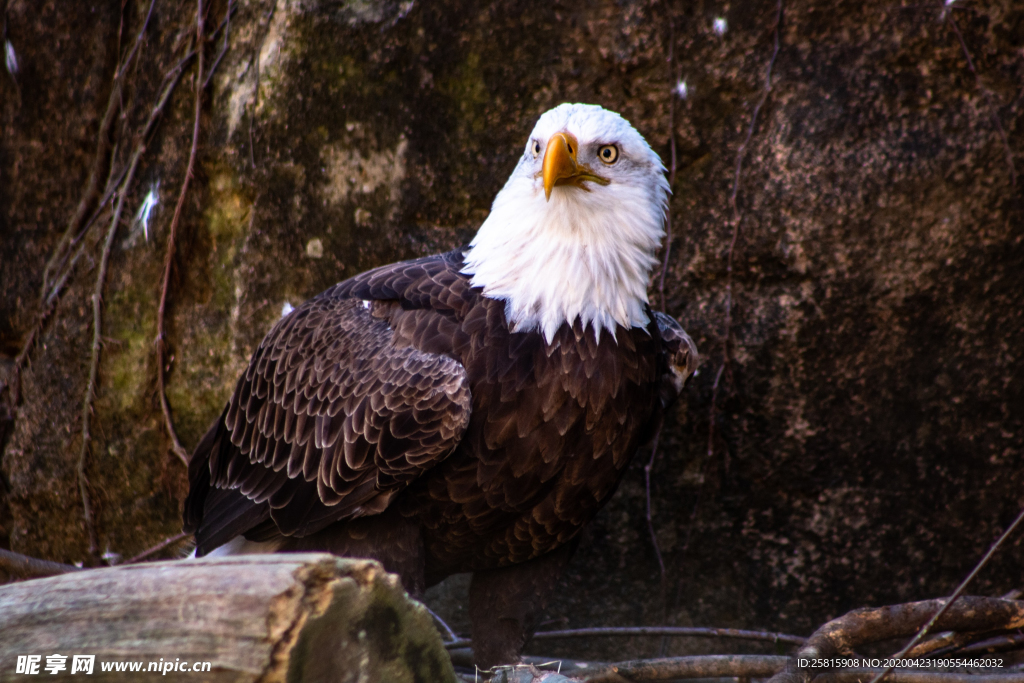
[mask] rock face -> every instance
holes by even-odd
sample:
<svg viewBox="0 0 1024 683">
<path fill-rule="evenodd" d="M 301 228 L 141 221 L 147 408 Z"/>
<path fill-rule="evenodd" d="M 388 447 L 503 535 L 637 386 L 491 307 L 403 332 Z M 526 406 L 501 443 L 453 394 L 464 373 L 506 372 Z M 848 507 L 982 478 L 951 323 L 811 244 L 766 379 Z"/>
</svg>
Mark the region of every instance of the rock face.
<svg viewBox="0 0 1024 683">
<path fill-rule="evenodd" d="M 1010 0 L 967 6 L 785 2 L 774 61 L 776 3 L 362 2 L 239 0 L 228 31 L 223 0 L 208 4 L 206 73 L 227 44 L 205 95 L 197 174 L 184 205 L 168 297 L 166 394 L 181 442 L 190 449 L 221 409 L 248 357 L 284 308 L 371 266 L 455 247 L 471 237 L 507 177 L 538 114 L 563 101 L 595 102 L 623 113 L 671 164 L 674 139 L 673 231 L 664 288 L 665 307 L 695 338 L 705 361 L 662 435 L 651 486 L 653 529 L 666 566 L 664 590 L 647 523 L 642 450 L 613 501 L 590 529 L 549 614 L 574 626 L 668 623 L 769 628 L 802 632 L 853 607 L 937 596 L 952 588 L 1020 508 L 1024 438 L 1024 219 L 1021 180 L 1024 9 Z M 151 4 L 110 2 L 54 6 L 11 0 L 5 34 L 17 58 L 17 72 L 0 74 L 0 373 L 9 378 L 37 318 L 43 273 L 87 185 L 116 64 L 129 50 Z M 156 313 L 168 233 L 192 140 L 195 64 L 190 64 L 141 158 L 111 250 L 104 291 L 102 342 L 86 472 L 100 551 L 130 556 L 179 530 L 179 506 L 187 487 L 184 468 L 171 452 L 156 392 Z M 19 404 L 4 392 L 0 546 L 59 561 L 89 561 L 78 476 L 82 413 L 92 346 L 92 297 L 110 219 L 109 211 L 84 232 L 82 253 L 21 371 Z M 119 173 L 168 71 L 190 47 L 195 10 L 158 0 L 123 96 L 123 113 L 110 129 Z M 1019 585 L 1020 537 L 1002 550 L 971 590 L 999 594 Z M 597 640 L 538 649 L 610 659 L 656 653 L 658 641 Z M 433 593 L 437 607 L 462 628 L 460 578 Z M 151 188 L 159 200 L 146 226 L 133 219 Z M 708 643 L 672 642 L 668 652 L 701 652 Z"/>
</svg>

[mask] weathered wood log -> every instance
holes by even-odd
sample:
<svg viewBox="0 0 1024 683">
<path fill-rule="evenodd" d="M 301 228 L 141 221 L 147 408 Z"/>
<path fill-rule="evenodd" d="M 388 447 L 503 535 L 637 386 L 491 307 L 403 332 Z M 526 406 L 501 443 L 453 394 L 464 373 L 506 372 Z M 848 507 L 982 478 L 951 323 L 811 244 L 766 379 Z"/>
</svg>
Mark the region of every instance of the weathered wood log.
<svg viewBox="0 0 1024 683">
<path fill-rule="evenodd" d="M 374 561 L 343 559 L 324 554 L 283 554 L 172 561 L 78 572 L 0 587 L 0 681 L 30 680 L 33 669 L 50 680 L 79 680 L 87 661 L 74 656 L 93 656 L 91 681 L 155 680 L 158 671 L 162 680 L 223 682 L 374 681 L 425 683 L 456 680 L 448 656 L 425 608 L 407 597 L 397 579 Z"/>
</svg>

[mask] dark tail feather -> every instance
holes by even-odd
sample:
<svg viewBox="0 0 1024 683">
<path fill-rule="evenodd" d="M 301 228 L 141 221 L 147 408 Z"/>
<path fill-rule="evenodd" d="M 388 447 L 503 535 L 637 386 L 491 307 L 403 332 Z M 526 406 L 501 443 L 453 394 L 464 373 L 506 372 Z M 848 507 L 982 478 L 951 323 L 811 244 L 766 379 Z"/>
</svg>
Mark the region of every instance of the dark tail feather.
<svg viewBox="0 0 1024 683">
<path fill-rule="evenodd" d="M 225 411 L 217 418 L 197 445 L 190 459 L 188 467 L 189 493 L 184 505 L 183 516 L 183 530 L 188 533 L 195 533 L 203 519 L 205 501 L 210 487 L 210 479 L 209 462 L 213 450 L 220 447 L 220 437 L 223 430 L 223 423 Z"/>
<path fill-rule="evenodd" d="M 183 530 L 196 536 L 196 556 L 201 557 L 235 537 L 244 533 L 269 519 L 269 505 L 254 503 L 236 490 L 218 489 L 211 486 L 210 461 L 220 454 L 220 449 L 232 447 L 224 426 L 224 412 L 212 425 L 197 446 L 189 462 L 189 474 L 190 490 L 183 509 Z"/>
<path fill-rule="evenodd" d="M 268 503 L 256 504 L 236 490 L 222 489 L 210 489 L 206 499 L 206 507 L 202 521 L 196 532 L 196 556 L 201 557 L 238 536 L 244 534 L 254 527 L 258 527 L 269 518 L 270 509 Z"/>
</svg>

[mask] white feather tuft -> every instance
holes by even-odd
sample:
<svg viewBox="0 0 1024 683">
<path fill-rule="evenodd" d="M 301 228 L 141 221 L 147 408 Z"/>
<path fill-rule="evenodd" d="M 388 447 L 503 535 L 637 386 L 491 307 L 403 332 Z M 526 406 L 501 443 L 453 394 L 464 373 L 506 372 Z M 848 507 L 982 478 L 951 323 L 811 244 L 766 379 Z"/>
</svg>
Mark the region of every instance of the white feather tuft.
<svg viewBox="0 0 1024 683">
<path fill-rule="evenodd" d="M 158 179 L 152 188 L 148 192 L 138 210 L 135 219 L 135 223 L 143 228 L 145 238 L 148 243 L 148 224 L 153 211 L 159 203 L 159 188 L 160 182 Z"/>
<path fill-rule="evenodd" d="M 275 552 L 281 545 L 279 541 L 273 541 L 261 542 L 249 541 L 240 535 L 235 537 L 223 545 L 218 547 L 207 554 L 205 557 L 223 557 L 235 555 L 250 554 L 267 554 Z"/>
<path fill-rule="evenodd" d="M 5 60 L 6 68 L 12 76 L 16 76 L 19 70 L 17 57 L 13 45 L 9 40 L 5 40 Z"/>
</svg>

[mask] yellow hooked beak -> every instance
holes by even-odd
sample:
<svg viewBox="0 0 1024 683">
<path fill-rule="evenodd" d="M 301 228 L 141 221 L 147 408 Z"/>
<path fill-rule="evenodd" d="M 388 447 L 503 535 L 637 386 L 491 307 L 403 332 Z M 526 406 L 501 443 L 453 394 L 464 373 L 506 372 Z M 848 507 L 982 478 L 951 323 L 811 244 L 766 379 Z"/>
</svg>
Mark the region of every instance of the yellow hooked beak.
<svg viewBox="0 0 1024 683">
<path fill-rule="evenodd" d="M 542 168 L 543 181 L 546 200 L 550 200 L 552 189 L 558 185 L 573 185 L 581 189 L 590 191 L 583 183 L 587 181 L 596 182 L 606 186 L 610 181 L 596 174 L 585 164 L 577 163 L 578 141 L 574 135 L 566 131 L 562 131 L 554 134 L 549 140 L 544 156 Z"/>
</svg>

